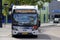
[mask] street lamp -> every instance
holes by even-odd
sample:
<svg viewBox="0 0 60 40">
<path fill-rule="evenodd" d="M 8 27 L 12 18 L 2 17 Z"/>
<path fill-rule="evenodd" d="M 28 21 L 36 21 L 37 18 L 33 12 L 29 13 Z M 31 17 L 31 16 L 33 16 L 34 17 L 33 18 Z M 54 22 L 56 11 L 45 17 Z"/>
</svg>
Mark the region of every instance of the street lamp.
<svg viewBox="0 0 60 40">
<path fill-rule="evenodd" d="M 6 3 L 4 4 L 5 8 L 8 4 Z"/>
<path fill-rule="evenodd" d="M 8 5 L 9 4 L 5 3 L 4 6 L 6 10 L 5 9 L 6 13 L 6 22 L 5 22 L 7 25 L 8 21 L 8 15 L 7 11 L 9 11 L 7 9 Z"/>
</svg>

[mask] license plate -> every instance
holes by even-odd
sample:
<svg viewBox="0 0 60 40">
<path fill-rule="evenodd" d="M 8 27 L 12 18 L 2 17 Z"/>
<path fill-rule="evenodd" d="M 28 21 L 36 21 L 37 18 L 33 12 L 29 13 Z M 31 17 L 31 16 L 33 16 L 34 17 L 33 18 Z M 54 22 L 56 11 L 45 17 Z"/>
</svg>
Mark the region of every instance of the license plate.
<svg viewBox="0 0 60 40">
<path fill-rule="evenodd" d="M 24 35 L 25 35 L 29 34 L 26 32 L 21 33 Z"/>
</svg>

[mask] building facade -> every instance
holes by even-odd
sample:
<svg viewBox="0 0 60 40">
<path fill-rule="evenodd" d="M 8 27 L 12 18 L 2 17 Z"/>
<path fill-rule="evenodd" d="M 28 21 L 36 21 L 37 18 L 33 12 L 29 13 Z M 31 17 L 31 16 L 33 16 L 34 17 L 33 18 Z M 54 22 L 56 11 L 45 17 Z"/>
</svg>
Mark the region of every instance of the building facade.
<svg viewBox="0 0 60 40">
<path fill-rule="evenodd" d="M 50 4 L 49 2 L 49 8 L 50 20 L 53 20 L 55 14 L 60 14 L 60 1 L 58 0 L 52 0 Z"/>
<path fill-rule="evenodd" d="M 43 6 L 44 7 L 40 9 L 40 19 L 41 23 L 47 23 L 48 21 L 49 9 L 49 3 L 47 2 L 45 2 Z"/>
</svg>

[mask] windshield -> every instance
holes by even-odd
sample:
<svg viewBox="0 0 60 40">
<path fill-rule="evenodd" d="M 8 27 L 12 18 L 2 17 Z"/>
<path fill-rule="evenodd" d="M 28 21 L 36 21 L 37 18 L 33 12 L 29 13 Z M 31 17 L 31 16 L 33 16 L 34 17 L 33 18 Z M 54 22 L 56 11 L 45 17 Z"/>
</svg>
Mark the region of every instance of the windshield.
<svg viewBox="0 0 60 40">
<path fill-rule="evenodd" d="M 60 15 L 55 15 L 55 18 L 60 18 Z"/>
<path fill-rule="evenodd" d="M 28 13 L 30 14 L 26 13 L 28 14 L 16 13 L 18 14 L 14 14 L 13 17 L 16 22 L 18 22 L 19 25 L 36 25 L 37 23 L 37 14 L 32 14 Z"/>
</svg>

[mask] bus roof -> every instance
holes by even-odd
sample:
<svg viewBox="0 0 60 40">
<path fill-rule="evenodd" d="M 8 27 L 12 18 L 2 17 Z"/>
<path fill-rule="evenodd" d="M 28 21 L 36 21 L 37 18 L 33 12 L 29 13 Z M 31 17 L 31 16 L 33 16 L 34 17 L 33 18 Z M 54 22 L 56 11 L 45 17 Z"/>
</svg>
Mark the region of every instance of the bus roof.
<svg viewBox="0 0 60 40">
<path fill-rule="evenodd" d="M 27 5 L 20 5 L 22 6 L 18 5 L 13 5 L 12 9 L 14 10 L 15 9 L 33 9 L 38 10 L 38 6 L 36 5 L 37 6 Z"/>
</svg>

